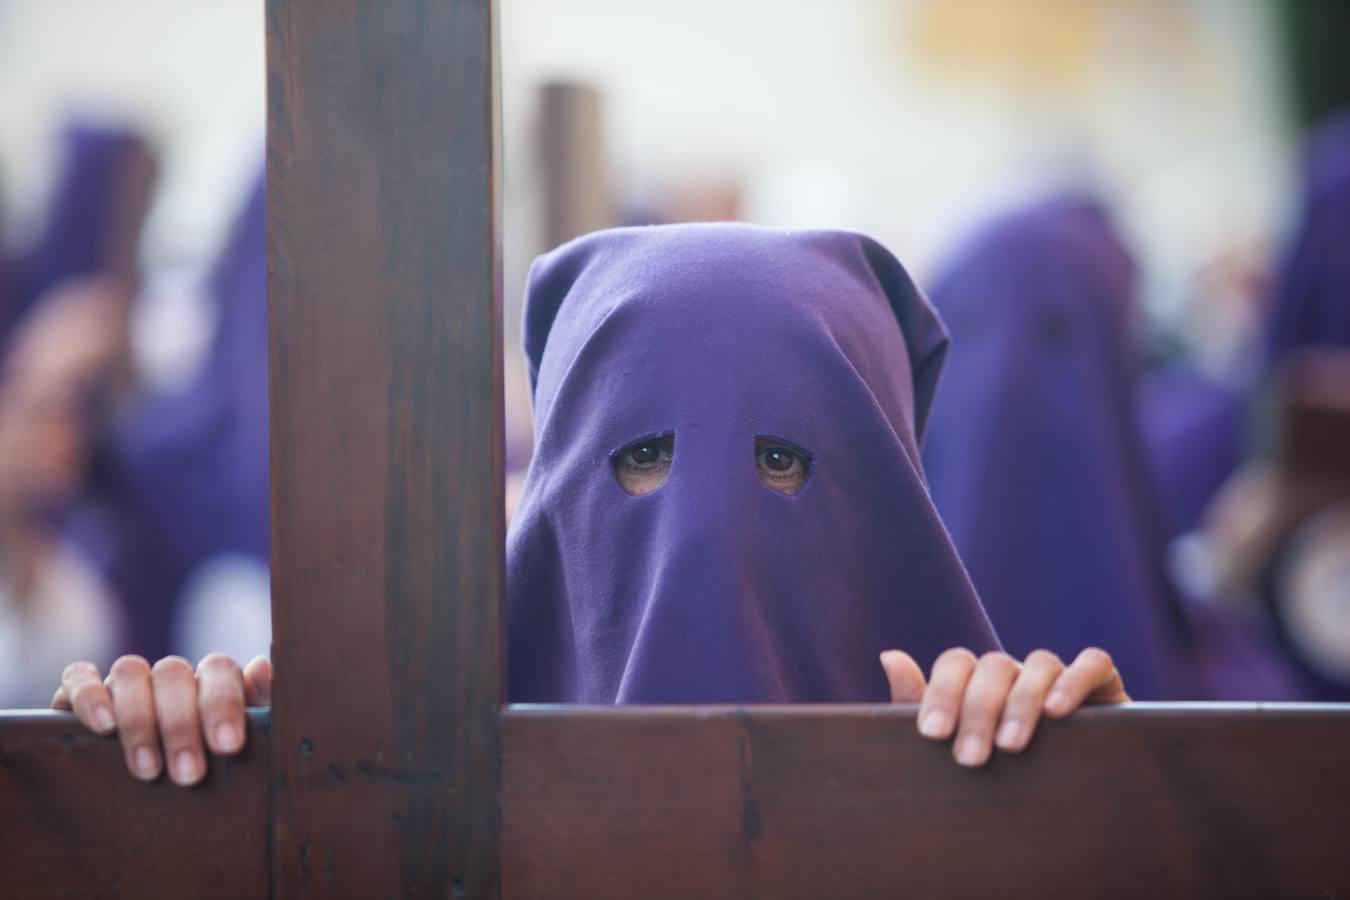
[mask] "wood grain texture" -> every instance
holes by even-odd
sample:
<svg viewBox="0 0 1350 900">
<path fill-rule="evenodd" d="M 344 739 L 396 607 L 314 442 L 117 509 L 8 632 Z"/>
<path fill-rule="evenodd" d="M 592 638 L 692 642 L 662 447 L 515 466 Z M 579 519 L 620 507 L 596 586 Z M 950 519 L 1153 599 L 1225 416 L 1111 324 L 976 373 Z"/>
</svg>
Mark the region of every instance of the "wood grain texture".
<svg viewBox="0 0 1350 900">
<path fill-rule="evenodd" d="M 950 758 L 949 747 L 924 741 L 915 732 L 912 708 L 858 707 L 655 709 L 510 708 L 503 720 L 503 896 L 510 898 L 863 897 L 1350 897 L 1350 707 L 1139 706 L 1122 710 L 1087 710 L 1066 723 L 1048 723 L 1026 756 L 998 757 L 983 771 L 962 770 Z"/>
<path fill-rule="evenodd" d="M 94 898 L 190 897 L 199 900 L 268 896 L 270 875 L 268 718 L 265 711 L 250 715 L 248 746 L 238 758 L 212 760 L 205 782 L 192 789 L 177 788 L 164 777 L 147 786 L 127 774 L 120 742 L 88 733 L 70 713 L 0 712 L 0 896 L 7 898 Z"/>
<path fill-rule="evenodd" d="M 503 514 L 501 459 L 501 338 L 496 185 L 495 9 L 489 0 L 268 0 L 268 151 L 275 708 L 274 889 L 277 897 L 491 897 L 497 894 L 498 783 Z"/>
</svg>

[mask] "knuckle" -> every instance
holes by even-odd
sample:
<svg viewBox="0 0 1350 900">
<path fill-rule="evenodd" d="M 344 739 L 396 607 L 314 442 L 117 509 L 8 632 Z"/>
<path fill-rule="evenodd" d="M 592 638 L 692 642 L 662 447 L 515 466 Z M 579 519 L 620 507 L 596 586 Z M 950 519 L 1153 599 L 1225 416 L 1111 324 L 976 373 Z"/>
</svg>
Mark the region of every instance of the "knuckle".
<svg viewBox="0 0 1350 900">
<path fill-rule="evenodd" d="M 1044 649 L 1038 649 L 1031 652 L 1026 659 L 1027 666 L 1046 667 L 1048 668 L 1053 667 L 1063 668 L 1063 663 L 1060 657 L 1052 651 Z"/>
<path fill-rule="evenodd" d="M 1088 647 L 1082 651 L 1079 657 L 1079 661 L 1087 666 L 1106 668 L 1108 671 L 1114 667 L 1113 660 L 1108 652 L 1098 647 Z"/>
<path fill-rule="evenodd" d="M 1020 668 L 1020 664 L 1009 655 L 1000 651 L 987 651 L 978 658 L 978 666 L 1002 672 L 1015 672 Z"/>
<path fill-rule="evenodd" d="M 101 691 L 101 685 L 96 681 L 86 681 L 76 686 L 70 693 L 70 698 L 73 705 L 78 706 L 82 706 L 95 700 Z"/>
<path fill-rule="evenodd" d="M 938 664 L 949 664 L 958 663 L 967 664 L 973 666 L 977 663 L 977 659 L 974 653 L 966 647 L 955 647 L 947 650 L 940 654 L 937 660 Z"/>
<path fill-rule="evenodd" d="M 167 656 L 157 661 L 152 668 L 152 675 L 156 677 L 169 676 L 180 676 L 185 675 L 190 676 L 194 674 L 191 664 L 181 656 Z"/>
<path fill-rule="evenodd" d="M 72 681 L 77 679 L 84 678 L 95 680 L 99 680 L 99 675 L 97 667 L 91 662 L 87 661 L 78 661 L 67 665 L 63 671 L 62 677 L 63 681 Z"/>
<path fill-rule="evenodd" d="M 1038 710 L 1042 701 L 1042 692 L 1024 684 L 1016 684 L 1008 695 L 1006 706 L 1006 715 L 1020 717 Z"/>
<path fill-rule="evenodd" d="M 962 705 L 960 712 L 959 732 L 960 736 L 974 734 L 980 736 L 992 735 L 1001 710 L 997 705 L 976 702 L 972 704 L 968 702 Z"/>
<path fill-rule="evenodd" d="M 1008 694 L 986 685 L 984 689 L 973 689 L 966 692 L 961 704 L 961 718 L 974 728 L 992 728 L 992 722 L 1002 712 Z"/>
<path fill-rule="evenodd" d="M 127 737 L 143 737 L 153 732 L 155 725 L 155 720 L 148 710 L 137 708 L 121 711 L 118 717 L 118 724 L 120 732 Z"/>
<path fill-rule="evenodd" d="M 111 678 L 137 678 L 149 676 L 151 670 L 149 664 L 145 658 L 137 655 L 126 655 L 117 659 L 113 664 L 109 672 Z"/>
<path fill-rule="evenodd" d="M 196 744 L 196 729 L 185 722 L 159 722 L 159 734 L 166 750 L 171 755 L 182 749 L 192 749 Z"/>
<path fill-rule="evenodd" d="M 213 652 L 203 657 L 196 668 L 199 673 L 242 674 L 242 670 L 235 660 L 223 652 Z"/>
<path fill-rule="evenodd" d="M 190 742 L 196 733 L 198 717 L 195 707 L 174 705 L 170 707 L 156 710 L 157 715 L 152 720 L 166 744 L 180 745 Z"/>
<path fill-rule="evenodd" d="M 995 723 L 993 719 L 981 716 L 970 716 L 963 714 L 954 740 L 958 746 L 973 737 L 985 743 L 990 742 L 993 736 Z"/>
<path fill-rule="evenodd" d="M 200 686 L 198 692 L 198 709 L 214 711 L 231 707 L 243 707 L 243 695 L 242 682 L 234 683 L 223 683 L 207 681 Z"/>
</svg>

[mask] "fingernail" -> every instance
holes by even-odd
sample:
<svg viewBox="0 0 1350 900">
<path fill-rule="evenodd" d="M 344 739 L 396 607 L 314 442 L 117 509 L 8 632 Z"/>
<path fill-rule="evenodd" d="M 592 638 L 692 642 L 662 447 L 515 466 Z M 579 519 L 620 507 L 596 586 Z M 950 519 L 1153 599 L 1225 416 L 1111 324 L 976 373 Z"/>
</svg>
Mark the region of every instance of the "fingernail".
<svg viewBox="0 0 1350 900">
<path fill-rule="evenodd" d="M 1069 702 L 1068 696 L 1065 692 L 1058 690 L 1054 690 L 1049 696 L 1045 702 L 1045 709 L 1054 713 L 1061 713 L 1065 711 Z"/>
<path fill-rule="evenodd" d="M 950 719 L 944 711 L 934 708 L 922 716 L 919 725 L 920 733 L 926 737 L 935 738 L 940 738 L 945 736 L 950 726 Z"/>
<path fill-rule="evenodd" d="M 229 723 L 221 723 L 217 728 L 215 733 L 216 739 L 216 744 L 218 749 L 225 752 L 231 752 L 239 748 L 239 736 L 234 726 Z"/>
<path fill-rule="evenodd" d="M 969 766 L 977 766 L 983 764 L 987 758 L 987 752 L 982 741 L 977 736 L 968 735 L 959 742 L 956 752 L 956 761 L 962 765 Z"/>
<path fill-rule="evenodd" d="M 115 720 L 111 711 L 105 706 L 100 705 L 94 708 L 94 719 L 99 729 L 103 731 L 110 731 L 115 725 Z"/>
<path fill-rule="evenodd" d="M 190 751 L 182 751 L 175 757 L 174 768 L 174 779 L 181 784 L 191 784 L 196 780 L 199 772 L 199 764 L 196 754 Z"/>
<path fill-rule="evenodd" d="M 1004 749 L 1012 749 L 1020 746 L 1020 740 L 1022 736 L 1022 729 L 1020 723 L 1011 720 L 1002 724 L 997 737 L 997 742 L 998 746 Z"/>
<path fill-rule="evenodd" d="M 158 763 L 154 752 L 149 746 L 141 746 L 134 752 L 134 762 L 137 776 L 144 780 L 153 780 L 158 774 Z"/>
</svg>

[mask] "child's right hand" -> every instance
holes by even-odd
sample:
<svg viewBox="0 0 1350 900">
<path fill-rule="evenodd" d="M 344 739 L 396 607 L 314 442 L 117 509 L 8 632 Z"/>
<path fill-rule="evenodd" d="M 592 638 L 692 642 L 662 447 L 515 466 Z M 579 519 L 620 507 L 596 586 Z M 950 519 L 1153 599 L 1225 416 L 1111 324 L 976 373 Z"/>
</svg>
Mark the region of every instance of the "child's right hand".
<svg viewBox="0 0 1350 900">
<path fill-rule="evenodd" d="M 223 654 L 213 653 L 202 659 L 195 671 L 187 660 L 173 655 L 160 660 L 153 668 L 140 656 L 123 656 L 113 664 L 105 681 L 94 664 L 80 661 L 67 667 L 50 708 L 73 711 L 87 728 L 99 734 L 119 733 L 128 770 L 142 781 L 157 779 L 166 758 L 171 779 L 181 786 L 191 786 L 204 778 L 207 764 L 203 744 L 217 755 L 234 755 L 243 748 L 247 732 L 244 711 L 247 706 L 269 706 L 273 666 L 266 657 L 256 657 L 242 671 L 236 662 Z"/>
</svg>

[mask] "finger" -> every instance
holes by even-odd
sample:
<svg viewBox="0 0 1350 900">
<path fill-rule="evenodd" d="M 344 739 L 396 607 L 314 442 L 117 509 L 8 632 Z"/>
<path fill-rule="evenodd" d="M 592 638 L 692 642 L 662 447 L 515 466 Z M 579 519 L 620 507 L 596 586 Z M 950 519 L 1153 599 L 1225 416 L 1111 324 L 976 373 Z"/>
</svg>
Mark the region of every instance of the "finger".
<svg viewBox="0 0 1350 900">
<path fill-rule="evenodd" d="M 107 685 L 111 693 L 126 764 L 132 775 L 143 781 L 151 781 L 158 777 L 162 764 L 156 726 L 150 666 L 144 658 L 137 656 L 123 656 L 114 663 L 110 670 Z"/>
<path fill-rule="evenodd" d="M 63 672 L 61 689 L 70 704 L 71 708 L 86 727 L 100 734 L 110 734 L 116 725 L 111 698 L 102 681 L 102 677 L 97 667 L 91 662 L 77 662 L 69 665 Z"/>
<path fill-rule="evenodd" d="M 958 764 L 974 767 L 984 765 L 989 759 L 992 752 L 995 729 L 1021 666 L 1012 657 L 1000 652 L 988 652 L 980 658 L 968 682 L 961 707 L 958 735 L 953 747 L 953 754 Z"/>
<path fill-rule="evenodd" d="M 197 668 L 197 706 L 200 723 L 208 745 L 214 753 L 229 755 L 236 753 L 243 747 L 245 739 L 245 721 L 244 712 L 245 694 L 243 673 L 235 661 L 222 653 L 212 653 L 202 659 Z"/>
<path fill-rule="evenodd" d="M 1037 725 L 1046 696 L 1057 678 L 1065 670 L 1065 666 L 1055 654 L 1046 650 L 1036 650 L 1029 655 L 1010 691 L 996 737 L 996 745 L 1004 751 L 1019 752 L 1028 745 Z"/>
<path fill-rule="evenodd" d="M 1058 677 L 1045 702 L 1044 710 L 1047 715 L 1056 718 L 1067 716 L 1087 701 L 1098 703 L 1122 703 L 1128 701 L 1121 678 L 1109 654 L 1098 648 L 1089 648 L 1081 652 L 1073 663 Z"/>
<path fill-rule="evenodd" d="M 197 783 L 205 775 L 205 762 L 196 703 L 197 687 L 195 675 L 189 663 L 181 657 L 173 656 L 159 660 L 152 669 L 152 682 L 155 714 L 171 778 L 178 784 L 185 786 Z"/>
<path fill-rule="evenodd" d="M 271 696 L 273 668 L 269 658 L 259 655 L 249 662 L 244 670 L 245 692 L 247 706 L 269 706 L 271 702 Z"/>
<path fill-rule="evenodd" d="M 72 711 L 72 706 L 68 697 L 65 692 L 64 687 L 58 687 L 49 706 L 50 710 L 65 711 Z"/>
<path fill-rule="evenodd" d="M 967 684 L 976 666 L 976 658 L 968 649 L 955 648 L 943 652 L 934 663 L 929 683 L 924 692 L 918 719 L 918 727 L 921 734 L 933 740 L 945 740 L 951 736 L 956 726 L 958 715 Z"/>
<path fill-rule="evenodd" d="M 921 669 L 911 656 L 899 650 L 889 650 L 881 653 L 880 660 L 889 683 L 892 703 L 914 704 L 920 702 L 924 694 L 925 680 Z"/>
</svg>

